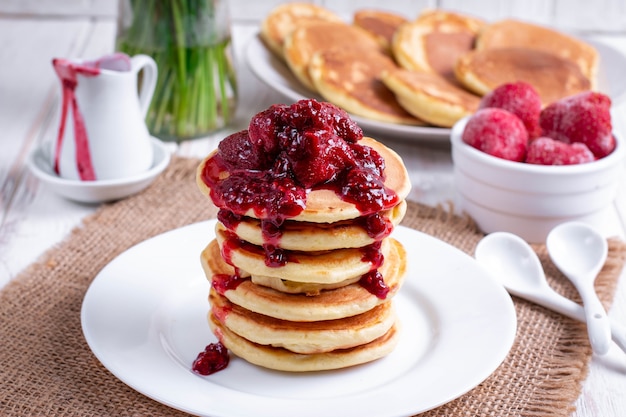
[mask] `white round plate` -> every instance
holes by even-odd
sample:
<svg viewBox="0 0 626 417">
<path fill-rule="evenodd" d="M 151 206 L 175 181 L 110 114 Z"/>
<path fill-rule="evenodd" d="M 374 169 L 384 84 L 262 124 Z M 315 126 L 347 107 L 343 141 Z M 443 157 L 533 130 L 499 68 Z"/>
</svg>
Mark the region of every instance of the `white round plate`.
<svg viewBox="0 0 626 417">
<path fill-rule="evenodd" d="M 307 98 L 314 98 L 322 100 L 320 96 L 306 89 L 293 75 L 285 63 L 278 59 L 264 44 L 259 36 L 253 36 L 246 48 L 246 60 L 253 73 L 263 82 L 273 89 L 291 100 L 296 101 Z M 623 76 L 623 69 L 626 65 L 626 57 L 618 51 L 605 44 L 586 37 L 580 37 L 586 42 L 594 46 L 599 53 L 600 59 L 598 70 L 598 90 L 610 96 L 614 105 L 619 103 L 626 99 L 626 80 Z M 447 128 L 412 126 L 376 121 L 359 116 L 351 115 L 363 130 L 382 139 L 389 138 L 394 138 L 414 141 L 447 144 L 449 140 L 451 130 Z"/>
<path fill-rule="evenodd" d="M 60 195 L 70 200 L 85 203 L 99 203 L 117 200 L 139 192 L 151 184 L 154 180 L 168 165 L 170 161 L 170 153 L 163 142 L 156 138 L 151 138 L 154 155 L 154 160 L 150 169 L 140 174 L 131 177 L 111 180 L 91 181 L 84 181 L 68 179 L 60 177 L 54 172 L 51 162 L 52 158 L 50 154 L 52 147 L 49 143 L 40 145 L 29 157 L 28 164 L 30 171 L 48 187 Z"/>
<path fill-rule="evenodd" d="M 95 356 L 118 378 L 139 392 L 159 402 L 192 414 L 217 417 L 257 416 L 263 417 L 340 415 L 350 417 L 413 415 L 436 407 L 462 395 L 486 379 L 502 362 L 511 348 L 516 332 L 516 316 L 512 300 L 502 286 L 494 281 L 471 257 L 437 239 L 405 227 L 398 227 L 393 235 L 406 246 L 409 264 L 405 284 L 394 300 L 402 325 L 399 345 L 390 355 L 377 361 L 343 370 L 309 373 L 290 373 L 266 370 L 234 356 L 226 369 L 206 377 L 193 374 L 190 365 L 207 344 L 217 341 L 210 331 L 207 322 L 209 284 L 200 265 L 199 254 L 214 236 L 214 220 L 191 225 L 162 234 L 132 247 L 103 268 L 88 289 L 82 306 L 81 317 L 84 335 Z"/>
</svg>

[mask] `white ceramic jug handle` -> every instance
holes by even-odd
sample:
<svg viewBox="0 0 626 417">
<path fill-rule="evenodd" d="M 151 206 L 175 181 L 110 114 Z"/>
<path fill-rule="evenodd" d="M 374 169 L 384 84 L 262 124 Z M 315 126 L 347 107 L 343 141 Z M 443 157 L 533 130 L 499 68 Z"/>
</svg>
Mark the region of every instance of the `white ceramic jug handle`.
<svg viewBox="0 0 626 417">
<path fill-rule="evenodd" d="M 131 58 L 131 69 L 137 77 L 139 71 L 143 70 L 141 86 L 138 93 L 139 97 L 139 103 L 144 119 L 146 115 L 155 90 L 158 73 L 156 62 L 149 56 L 145 55 L 136 55 Z"/>
</svg>

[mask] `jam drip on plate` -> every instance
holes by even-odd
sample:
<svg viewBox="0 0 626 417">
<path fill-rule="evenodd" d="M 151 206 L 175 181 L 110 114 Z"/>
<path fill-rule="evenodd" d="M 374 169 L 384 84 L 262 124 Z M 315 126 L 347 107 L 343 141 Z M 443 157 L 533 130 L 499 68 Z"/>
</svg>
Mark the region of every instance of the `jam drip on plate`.
<svg viewBox="0 0 626 417">
<path fill-rule="evenodd" d="M 204 351 L 199 353 L 192 365 L 192 370 L 193 372 L 204 376 L 212 374 L 226 368 L 230 361 L 230 357 L 227 348 L 220 342 L 208 344 Z"/>
</svg>

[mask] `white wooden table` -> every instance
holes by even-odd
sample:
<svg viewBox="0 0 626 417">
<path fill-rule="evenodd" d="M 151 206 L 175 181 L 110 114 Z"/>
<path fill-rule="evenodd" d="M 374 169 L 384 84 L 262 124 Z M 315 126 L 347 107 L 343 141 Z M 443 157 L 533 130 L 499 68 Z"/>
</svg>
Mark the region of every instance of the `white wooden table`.
<svg viewBox="0 0 626 417">
<path fill-rule="evenodd" d="M 112 51 L 116 27 L 110 6 L 104 6 L 100 17 L 76 15 L 70 17 L 51 14 L 45 18 L 27 12 L 15 12 L 16 2 L 0 2 L 0 288 L 19 274 L 22 269 L 53 245 L 63 239 L 83 218 L 96 210 L 98 206 L 73 203 L 56 195 L 31 176 L 24 165 L 27 155 L 39 144 L 55 137 L 58 124 L 58 102 L 59 86 L 51 65 L 52 57 L 97 57 Z M 257 80 L 242 59 L 242 52 L 247 42 L 257 31 L 257 21 L 248 19 L 242 11 L 243 18 L 233 20 L 233 35 L 238 64 L 240 96 L 237 118 L 228 131 L 219 132 L 209 137 L 172 147 L 172 151 L 181 156 L 203 156 L 210 152 L 227 133 L 245 127 L 251 115 L 273 103 L 288 101 Z M 453 199 L 452 164 L 448 148 L 389 139 L 385 141 L 400 153 L 405 161 L 413 183 L 413 189 L 410 198 L 430 205 L 447 204 Z M 592 358 L 590 373 L 577 404 L 576 417 L 619 416 L 626 414 L 626 355 L 613 348 L 608 356 Z M 624 237 L 626 221 L 626 181 L 623 181 L 611 219 L 616 234 Z M 622 278 L 610 316 L 626 324 L 626 284 Z M 626 54 L 626 33 L 599 35 L 595 37 Z M 614 124 L 619 133 L 626 136 L 626 106 L 622 105 L 614 111 Z M 24 2 L 22 6 L 38 9 L 32 2 Z M 65 1 L 66 7 L 72 7 L 74 2 Z"/>
</svg>

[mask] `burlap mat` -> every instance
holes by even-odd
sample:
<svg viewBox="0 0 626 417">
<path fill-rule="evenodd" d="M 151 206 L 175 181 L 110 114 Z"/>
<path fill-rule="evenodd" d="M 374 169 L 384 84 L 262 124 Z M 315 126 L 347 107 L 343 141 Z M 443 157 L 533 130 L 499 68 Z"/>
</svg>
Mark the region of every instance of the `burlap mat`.
<svg viewBox="0 0 626 417">
<path fill-rule="evenodd" d="M 171 165 L 144 193 L 101 208 L 57 246 L 51 249 L 0 292 L 0 414 L 4 416 L 171 416 L 184 414 L 160 404 L 132 390 L 107 371 L 91 353 L 81 333 L 80 310 L 85 291 L 100 269 L 116 256 L 131 246 L 159 233 L 213 216 L 214 212 L 196 188 L 193 177 L 198 160 L 174 158 Z M 463 397 L 422 415 L 427 416 L 567 416 L 572 412 L 573 403 L 581 391 L 581 381 L 585 378 L 591 353 L 583 325 L 515 298 L 519 324 L 516 342 L 506 360 L 491 377 Z M 449 210 L 411 203 L 403 224 L 436 236 L 471 254 L 481 236 L 467 220 L 446 214 Z M 598 280 L 598 290 L 606 306 L 610 304 L 623 263 L 626 244 L 611 239 L 608 261 Z M 575 291 L 550 263 L 543 246 L 536 246 L 551 283 L 569 297 L 576 299 Z"/>
</svg>

